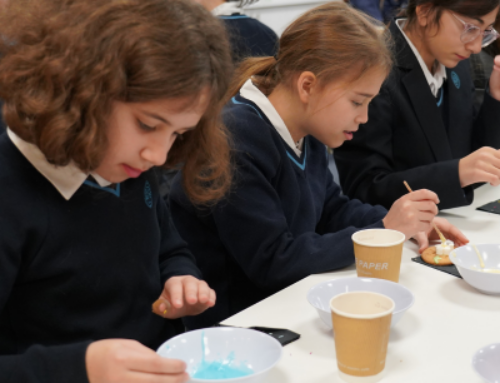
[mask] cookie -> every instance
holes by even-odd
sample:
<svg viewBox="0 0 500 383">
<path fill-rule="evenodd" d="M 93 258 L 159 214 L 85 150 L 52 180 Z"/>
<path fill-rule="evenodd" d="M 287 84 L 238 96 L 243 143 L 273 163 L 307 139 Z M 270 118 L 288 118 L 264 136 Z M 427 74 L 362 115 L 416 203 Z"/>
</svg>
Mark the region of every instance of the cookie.
<svg viewBox="0 0 500 383">
<path fill-rule="evenodd" d="M 437 255 L 436 252 L 436 248 L 437 247 L 433 246 L 428 248 L 421 254 L 421 257 L 426 263 L 439 266 L 451 265 L 452 263 L 449 257 L 449 255 Z"/>
</svg>

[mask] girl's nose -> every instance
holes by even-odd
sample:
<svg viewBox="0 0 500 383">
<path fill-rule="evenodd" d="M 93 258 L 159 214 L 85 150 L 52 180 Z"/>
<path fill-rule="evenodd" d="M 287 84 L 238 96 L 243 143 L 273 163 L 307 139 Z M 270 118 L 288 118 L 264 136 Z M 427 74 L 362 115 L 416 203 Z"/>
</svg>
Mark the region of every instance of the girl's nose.
<svg viewBox="0 0 500 383">
<path fill-rule="evenodd" d="M 163 140 L 153 139 L 149 142 L 147 147 L 143 149 L 141 155 L 143 159 L 155 166 L 160 166 L 166 163 L 168 153 L 176 139 L 176 136 L 172 134 L 167 141 Z"/>
</svg>

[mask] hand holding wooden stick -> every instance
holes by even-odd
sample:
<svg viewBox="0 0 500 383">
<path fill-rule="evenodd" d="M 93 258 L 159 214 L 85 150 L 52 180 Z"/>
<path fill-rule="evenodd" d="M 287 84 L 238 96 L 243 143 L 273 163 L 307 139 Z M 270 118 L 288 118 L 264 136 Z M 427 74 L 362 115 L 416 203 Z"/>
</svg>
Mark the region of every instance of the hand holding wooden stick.
<svg viewBox="0 0 500 383">
<path fill-rule="evenodd" d="M 443 245 L 445 244 L 446 240 L 446 239 L 442 233 L 437 226 L 433 223 L 433 226 L 435 230 L 438 234 Z M 409 192 L 412 193 L 413 191 L 409 185 L 406 181 L 403 181 L 404 184 Z"/>
</svg>

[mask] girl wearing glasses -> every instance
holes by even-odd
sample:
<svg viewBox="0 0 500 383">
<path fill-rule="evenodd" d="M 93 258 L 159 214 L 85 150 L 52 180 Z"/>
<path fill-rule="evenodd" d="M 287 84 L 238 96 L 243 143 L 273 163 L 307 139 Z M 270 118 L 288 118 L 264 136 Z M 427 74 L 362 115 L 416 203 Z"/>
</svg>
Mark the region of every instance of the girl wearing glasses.
<svg viewBox="0 0 500 383">
<path fill-rule="evenodd" d="M 478 183 L 500 184 L 500 106 L 500 56 L 495 58 L 494 67 L 482 104 L 477 111 L 473 105 L 474 91 L 468 58 L 497 39 L 499 35 L 493 27 L 499 8 L 500 0 L 410 0 L 405 17 L 394 21 L 390 27 L 395 44 L 396 64 L 378 96 L 372 102 L 368 122 L 354 135 L 354 139 L 334 152 L 344 193 L 372 204 L 378 203 L 387 207 L 407 192 L 403 183 L 405 179 L 413 188 L 433 190 L 439 196 L 441 209 L 471 204 L 473 197 L 473 186 Z"/>
</svg>

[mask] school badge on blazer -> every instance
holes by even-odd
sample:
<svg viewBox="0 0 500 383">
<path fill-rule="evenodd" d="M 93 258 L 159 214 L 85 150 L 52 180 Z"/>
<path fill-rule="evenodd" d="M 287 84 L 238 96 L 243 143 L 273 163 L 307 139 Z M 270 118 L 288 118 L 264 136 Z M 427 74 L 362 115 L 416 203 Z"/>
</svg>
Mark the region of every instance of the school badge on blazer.
<svg viewBox="0 0 500 383">
<path fill-rule="evenodd" d="M 454 84 L 457 89 L 460 89 L 461 82 L 459 77 L 457 73 L 454 71 L 451 72 L 451 77 Z"/>
<path fill-rule="evenodd" d="M 150 208 L 152 208 L 153 203 L 152 192 L 151 187 L 149 181 L 147 181 L 145 182 L 144 191 L 144 197 L 146 205 Z"/>
</svg>

